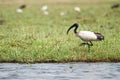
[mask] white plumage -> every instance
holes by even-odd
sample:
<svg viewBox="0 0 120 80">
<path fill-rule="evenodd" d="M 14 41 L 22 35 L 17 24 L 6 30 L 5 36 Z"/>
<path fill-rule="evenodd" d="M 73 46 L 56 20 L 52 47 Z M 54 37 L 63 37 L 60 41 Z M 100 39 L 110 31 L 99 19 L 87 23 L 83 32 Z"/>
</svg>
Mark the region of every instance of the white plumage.
<svg viewBox="0 0 120 80">
<path fill-rule="evenodd" d="M 43 11 L 47 11 L 48 7 L 47 5 L 43 5 L 41 9 Z"/>
<path fill-rule="evenodd" d="M 17 9 L 16 12 L 19 13 L 23 13 L 23 10 L 21 9 Z"/>
<path fill-rule="evenodd" d="M 47 15 L 49 14 L 48 10 L 48 6 L 46 5 L 44 5 L 44 7 L 43 5 L 41 9 L 44 14 Z"/>
<path fill-rule="evenodd" d="M 81 12 L 80 7 L 76 7 L 73 9 L 77 12 L 80 12 L 80 10 Z"/>
<path fill-rule="evenodd" d="M 87 31 L 81 31 L 76 34 L 81 40 L 86 41 L 96 41 L 97 40 L 97 36 L 93 33 L 95 32 Z"/>
<path fill-rule="evenodd" d="M 60 16 L 64 16 L 66 13 L 67 12 L 60 12 Z"/>
<path fill-rule="evenodd" d="M 46 15 L 48 15 L 50 13 L 47 11 L 42 12 Z"/>
</svg>

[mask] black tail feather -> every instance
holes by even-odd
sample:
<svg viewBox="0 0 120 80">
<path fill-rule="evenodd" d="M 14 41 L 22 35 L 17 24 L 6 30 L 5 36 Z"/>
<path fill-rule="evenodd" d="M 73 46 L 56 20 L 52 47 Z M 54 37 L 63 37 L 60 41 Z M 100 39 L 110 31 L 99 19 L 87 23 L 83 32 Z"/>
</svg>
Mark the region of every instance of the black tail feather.
<svg viewBox="0 0 120 80">
<path fill-rule="evenodd" d="M 94 34 L 98 37 L 96 38 L 101 41 L 104 40 L 104 36 L 100 33 L 96 33 Z"/>
</svg>

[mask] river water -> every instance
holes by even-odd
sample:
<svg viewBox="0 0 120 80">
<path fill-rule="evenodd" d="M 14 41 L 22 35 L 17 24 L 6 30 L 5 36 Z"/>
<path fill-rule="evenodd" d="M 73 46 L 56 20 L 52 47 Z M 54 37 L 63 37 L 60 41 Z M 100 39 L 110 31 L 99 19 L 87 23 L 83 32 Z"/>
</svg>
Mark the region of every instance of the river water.
<svg viewBox="0 0 120 80">
<path fill-rule="evenodd" d="M 60 64 L 56 63 L 44 63 L 30 64 L 26 64 L 10 63 L 0 63 L 0 80 L 120 80 L 120 63 L 58 63 Z"/>
</svg>

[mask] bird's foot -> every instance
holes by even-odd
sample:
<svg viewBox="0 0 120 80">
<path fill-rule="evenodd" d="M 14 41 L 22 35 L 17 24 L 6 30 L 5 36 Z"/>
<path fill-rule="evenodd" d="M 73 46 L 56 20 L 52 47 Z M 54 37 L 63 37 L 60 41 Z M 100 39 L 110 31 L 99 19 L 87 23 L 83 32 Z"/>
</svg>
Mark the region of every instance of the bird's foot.
<svg viewBox="0 0 120 80">
<path fill-rule="evenodd" d="M 93 46 L 93 44 L 91 43 L 81 43 L 80 46 L 84 45 Z"/>
<path fill-rule="evenodd" d="M 80 46 L 84 45 L 88 45 L 88 43 L 81 43 Z"/>
<path fill-rule="evenodd" d="M 93 44 L 90 40 L 90 44 L 88 43 L 90 46 L 93 46 Z"/>
</svg>

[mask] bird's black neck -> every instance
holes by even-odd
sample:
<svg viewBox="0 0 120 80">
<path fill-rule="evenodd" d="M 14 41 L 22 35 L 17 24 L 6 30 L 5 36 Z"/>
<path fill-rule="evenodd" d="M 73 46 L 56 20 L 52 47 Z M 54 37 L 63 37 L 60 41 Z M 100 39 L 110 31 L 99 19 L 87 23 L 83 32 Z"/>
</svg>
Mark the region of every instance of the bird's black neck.
<svg viewBox="0 0 120 80">
<path fill-rule="evenodd" d="M 75 27 L 74 31 L 75 35 L 77 33 L 77 29 L 79 25 L 76 23 L 74 23 L 67 31 L 67 35 L 69 31 L 74 27 Z"/>
</svg>

